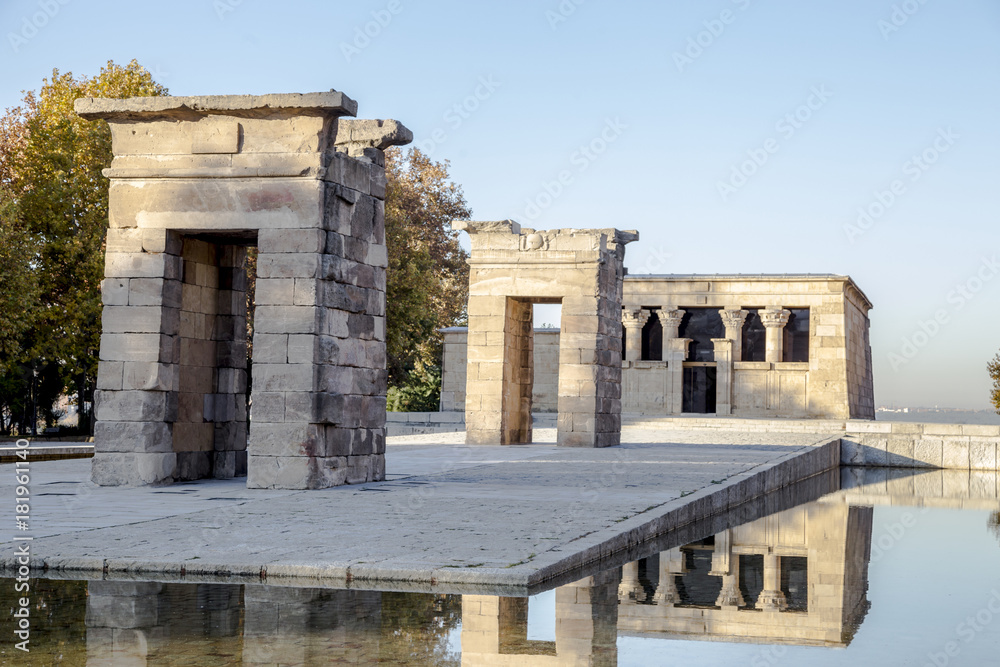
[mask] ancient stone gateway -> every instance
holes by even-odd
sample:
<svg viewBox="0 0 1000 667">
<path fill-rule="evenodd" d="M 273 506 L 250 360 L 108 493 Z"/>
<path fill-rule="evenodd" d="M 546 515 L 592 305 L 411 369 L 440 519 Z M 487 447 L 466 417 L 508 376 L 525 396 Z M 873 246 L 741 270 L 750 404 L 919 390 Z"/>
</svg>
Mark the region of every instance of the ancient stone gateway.
<svg viewBox="0 0 1000 667">
<path fill-rule="evenodd" d="M 112 130 L 114 159 L 110 169 L 110 201 L 95 434 L 94 482 L 104 485 L 143 484 L 247 474 L 250 488 L 314 488 L 384 479 L 385 333 L 384 147 L 409 143 L 411 132 L 394 121 L 344 120 L 356 113 L 357 104 L 340 92 L 306 94 L 77 100 L 76 109 L 83 118 L 108 120 Z M 246 248 L 258 247 L 253 347 L 251 418 L 247 435 Z"/>
<path fill-rule="evenodd" d="M 546 231 L 522 230 L 518 224 L 510 220 L 497 222 L 456 221 L 452 227 L 469 232 L 471 240 L 466 410 L 467 444 L 531 443 L 532 437 L 532 303 L 562 303 L 558 390 L 558 444 L 566 446 L 603 447 L 620 444 L 621 410 L 621 314 L 625 245 L 638 239 L 638 232 L 613 229 L 565 229 Z"/>
</svg>

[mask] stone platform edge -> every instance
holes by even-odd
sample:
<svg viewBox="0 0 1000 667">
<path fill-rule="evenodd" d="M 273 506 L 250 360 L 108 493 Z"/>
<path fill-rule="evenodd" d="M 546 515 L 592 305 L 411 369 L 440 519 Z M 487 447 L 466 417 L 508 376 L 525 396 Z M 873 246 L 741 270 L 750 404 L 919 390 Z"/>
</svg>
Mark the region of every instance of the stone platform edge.
<svg viewBox="0 0 1000 667">
<path fill-rule="evenodd" d="M 612 527 L 598 530 L 568 543 L 563 549 L 573 549 L 572 554 L 545 553 L 522 564 L 505 568 L 429 568 L 423 564 L 383 566 L 368 564 L 293 562 L 254 564 L 186 563 L 79 557 L 33 558 L 29 568 L 43 571 L 49 579 L 55 573 L 93 573 L 105 578 L 120 576 L 163 575 L 178 577 L 202 576 L 248 580 L 259 583 L 288 580 L 284 585 L 303 585 L 309 581 L 324 581 L 327 587 L 334 583 L 364 582 L 369 590 L 375 582 L 414 583 L 468 587 L 528 589 L 541 586 L 548 581 L 608 559 L 660 536 L 734 509 L 751 501 L 840 466 L 840 436 L 833 436 L 783 455 L 776 459 L 671 501 L 654 506 Z M 6 574 L 18 571 L 16 556 L 0 556 L 0 573 Z"/>
</svg>

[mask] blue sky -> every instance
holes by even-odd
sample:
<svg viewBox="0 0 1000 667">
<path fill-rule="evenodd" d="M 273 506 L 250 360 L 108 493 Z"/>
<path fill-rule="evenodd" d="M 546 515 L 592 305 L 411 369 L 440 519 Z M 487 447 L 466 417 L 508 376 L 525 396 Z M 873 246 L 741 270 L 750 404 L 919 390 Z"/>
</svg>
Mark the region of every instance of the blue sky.
<svg viewBox="0 0 1000 667">
<path fill-rule="evenodd" d="M 0 6 L 1 106 L 15 105 L 24 89 L 36 89 L 53 68 L 93 75 L 105 61 L 138 59 L 177 95 L 342 90 L 359 102 L 359 117 L 397 118 L 413 130 L 418 144 L 450 165 L 478 219 L 512 218 L 535 228 L 615 226 L 640 230 L 643 240 L 629 247 L 627 263 L 632 273 L 850 273 L 876 306 L 871 315 L 877 403 L 987 408 L 989 384 L 984 365 L 1000 348 L 1000 233 L 997 229 L 1000 133 L 1000 4 L 994 0 L 848 0 L 821 3 L 751 0 L 615 2 L 604 0 L 513 0 L 502 3 L 378 1 L 366 2 L 183 0 L 161 3 L 66 0 L 8 0 Z"/>
</svg>

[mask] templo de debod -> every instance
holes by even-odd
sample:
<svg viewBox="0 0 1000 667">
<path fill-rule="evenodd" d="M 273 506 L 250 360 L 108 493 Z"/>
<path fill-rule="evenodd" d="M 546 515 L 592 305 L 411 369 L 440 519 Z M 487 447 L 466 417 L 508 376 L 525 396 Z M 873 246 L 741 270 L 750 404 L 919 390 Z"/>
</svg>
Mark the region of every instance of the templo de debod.
<svg viewBox="0 0 1000 667">
<path fill-rule="evenodd" d="M 873 305 L 850 277 L 830 274 L 794 275 L 625 275 L 621 312 L 623 341 L 621 394 L 622 412 L 649 415 L 712 414 L 723 416 L 852 419 L 875 419 L 868 313 Z M 558 329 L 540 329 L 533 331 L 533 412 L 555 412 L 562 392 L 558 364 L 563 335 Z M 467 329 L 455 326 L 444 330 L 445 345 L 441 407 L 442 411 L 466 410 L 467 367 Z"/>
</svg>

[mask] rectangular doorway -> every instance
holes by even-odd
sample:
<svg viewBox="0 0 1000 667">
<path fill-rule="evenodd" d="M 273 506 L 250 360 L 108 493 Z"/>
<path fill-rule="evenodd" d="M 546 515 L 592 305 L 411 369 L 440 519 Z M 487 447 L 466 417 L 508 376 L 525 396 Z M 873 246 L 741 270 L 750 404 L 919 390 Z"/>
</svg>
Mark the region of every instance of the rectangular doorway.
<svg viewBox="0 0 1000 667">
<path fill-rule="evenodd" d="M 702 364 L 694 365 L 685 364 L 683 371 L 683 389 L 682 412 L 686 413 L 707 414 L 714 414 L 716 410 L 716 388 L 717 370 L 715 364 L 707 365 Z"/>
</svg>

